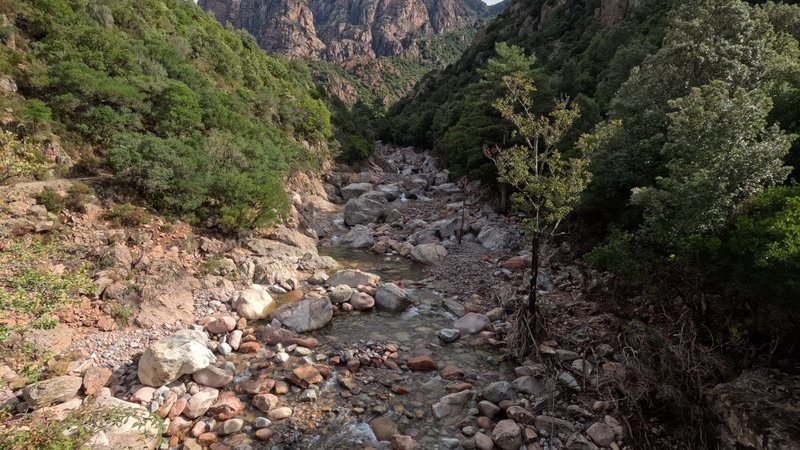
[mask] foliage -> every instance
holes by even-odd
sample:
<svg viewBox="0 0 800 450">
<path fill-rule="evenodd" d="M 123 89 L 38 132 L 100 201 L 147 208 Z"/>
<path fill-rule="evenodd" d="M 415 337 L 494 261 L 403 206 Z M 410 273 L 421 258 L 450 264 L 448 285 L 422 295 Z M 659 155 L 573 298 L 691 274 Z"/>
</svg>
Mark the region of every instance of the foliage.
<svg viewBox="0 0 800 450">
<path fill-rule="evenodd" d="M 116 226 L 131 227 L 137 227 L 141 225 L 149 223 L 152 219 L 145 209 L 128 203 L 111 206 L 113 207 L 107 212 L 106 217 L 107 219 L 112 221 Z"/>
<path fill-rule="evenodd" d="M 74 2 L 66 0 L 49 0 L 45 2 L 14 2 L 5 6 L 4 12 L 16 26 L 14 33 L 30 43 L 9 51 L 20 63 L 9 65 L 27 102 L 22 114 L 33 123 L 51 126 L 54 132 L 94 154 L 107 157 L 120 183 L 131 188 L 162 211 L 180 215 L 192 215 L 234 228 L 264 224 L 279 219 L 287 201 L 281 183 L 292 168 L 314 169 L 324 155 L 308 148 L 323 148 L 331 132 L 330 115 L 311 80 L 310 72 L 302 63 L 262 52 L 253 37 L 224 27 L 194 3 L 179 0 Z M 221 136 L 234 135 L 238 137 L 222 144 L 242 158 L 233 161 L 213 156 Z M 222 188 L 262 196 L 251 201 L 241 201 L 244 195 L 220 193 Z M 241 224 L 231 222 L 238 214 L 250 218 Z M 254 184 L 265 182 L 269 189 L 254 190 Z M 239 178 L 230 174 L 244 172 Z"/>
<path fill-rule="evenodd" d="M 59 192 L 52 188 L 47 187 L 33 196 L 38 204 L 44 206 L 49 213 L 58 214 L 66 207 L 66 200 Z"/>
<path fill-rule="evenodd" d="M 14 133 L 8 131 L 0 130 L 0 185 L 4 184 L 15 178 L 24 177 L 30 177 L 44 169 L 47 164 L 37 147 L 28 142 L 24 141 L 20 141 Z"/>
</svg>

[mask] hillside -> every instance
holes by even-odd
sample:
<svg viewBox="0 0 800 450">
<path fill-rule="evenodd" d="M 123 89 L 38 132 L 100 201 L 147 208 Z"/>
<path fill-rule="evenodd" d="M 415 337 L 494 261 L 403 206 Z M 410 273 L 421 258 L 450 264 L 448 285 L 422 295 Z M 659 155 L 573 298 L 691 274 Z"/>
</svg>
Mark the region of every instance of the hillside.
<svg viewBox="0 0 800 450">
<path fill-rule="evenodd" d="M 0 67 L 6 80 L 0 100 L 7 116 L 3 127 L 38 145 L 48 148 L 53 157 L 64 152 L 59 161 L 75 163 L 75 171 L 111 170 L 128 193 L 135 193 L 163 212 L 233 228 L 269 223 L 288 212 L 288 201 L 280 184 L 292 167 L 319 167 L 323 155 L 309 149 L 313 146 L 321 149 L 330 133 L 330 114 L 318 97 L 307 67 L 277 55 L 266 55 L 249 34 L 226 29 L 192 2 L 168 0 L 75 3 L 64 0 L 3 2 L 0 9 L 3 19 L 3 45 L 0 51 Z"/>
</svg>

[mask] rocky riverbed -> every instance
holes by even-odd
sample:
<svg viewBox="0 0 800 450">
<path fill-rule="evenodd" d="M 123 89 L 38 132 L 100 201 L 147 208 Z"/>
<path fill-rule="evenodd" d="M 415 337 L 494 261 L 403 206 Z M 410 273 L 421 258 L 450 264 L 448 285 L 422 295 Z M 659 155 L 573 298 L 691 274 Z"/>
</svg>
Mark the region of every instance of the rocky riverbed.
<svg viewBox="0 0 800 450">
<path fill-rule="evenodd" d="M 497 215 L 481 198 L 479 185 L 455 185 L 431 156 L 408 149 L 382 149 L 365 172 L 332 171 L 324 185 L 300 176 L 295 179 L 294 214 L 289 226 L 241 240 L 199 235 L 190 247 L 177 238 L 180 229 L 152 226 L 138 230 L 110 230 L 86 214 L 70 218 L 73 240 L 95 245 L 108 265 L 94 276 L 97 294 L 62 314 L 62 331 L 70 336 L 65 348 L 74 358 L 62 375 L 5 393 L 3 401 L 14 413 L 63 415 L 79 408 L 128 411 L 130 417 L 153 414 L 165 422 L 163 431 L 155 424 L 138 428 L 126 422 L 99 430 L 91 439 L 91 448 L 252 449 L 569 449 L 624 448 L 629 434 L 612 402 L 593 394 L 626 372 L 602 336 L 614 323 L 581 298 L 585 275 L 576 266 L 558 264 L 568 248 L 551 248 L 538 283 L 546 307 L 564 309 L 564 340 L 541 342 L 537 358 L 518 362 L 506 350 L 509 316 L 523 296 L 532 256 L 521 249 L 522 237 L 512 217 Z M 128 297 L 135 280 L 135 310 L 129 327 L 99 326 L 104 303 Z M 2 376 L 14 381 L 13 369 L 3 365 Z M 99 317 L 87 333 L 86 316 Z M 19 217 L 31 212 L 18 204 Z"/>
</svg>

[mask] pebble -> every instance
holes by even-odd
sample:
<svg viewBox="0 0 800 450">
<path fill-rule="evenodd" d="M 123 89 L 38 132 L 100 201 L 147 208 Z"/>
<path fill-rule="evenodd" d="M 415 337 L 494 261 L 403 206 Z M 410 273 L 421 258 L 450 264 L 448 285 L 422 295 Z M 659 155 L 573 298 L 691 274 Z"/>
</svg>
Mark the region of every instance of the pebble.
<svg viewBox="0 0 800 450">
<path fill-rule="evenodd" d="M 239 431 L 243 427 L 244 423 L 243 419 L 237 418 L 234 418 L 224 421 L 219 435 L 228 435 L 233 434 Z"/>
</svg>

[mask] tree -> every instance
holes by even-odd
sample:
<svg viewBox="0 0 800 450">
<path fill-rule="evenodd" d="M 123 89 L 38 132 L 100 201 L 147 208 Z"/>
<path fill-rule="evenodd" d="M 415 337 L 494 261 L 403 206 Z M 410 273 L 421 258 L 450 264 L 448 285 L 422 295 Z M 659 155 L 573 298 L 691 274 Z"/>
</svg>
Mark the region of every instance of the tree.
<svg viewBox="0 0 800 450">
<path fill-rule="evenodd" d="M 513 137 L 519 144 L 505 149 L 495 148 L 486 150 L 486 154 L 496 165 L 500 181 L 511 184 L 516 190 L 512 196 L 513 203 L 528 216 L 524 226 L 532 237 L 533 260 L 528 302 L 528 312 L 532 315 L 536 313 L 536 285 L 539 267 L 539 253 L 541 245 L 558 231 L 560 225 L 577 203 L 590 178 L 587 155 L 568 157 L 558 150 L 557 146 L 580 113 L 577 107 L 564 99 L 557 101 L 553 110 L 546 117 L 534 114 L 532 96 L 535 89 L 534 81 L 529 75 L 535 60 L 535 56 L 526 56 L 521 48 L 500 43 L 496 48 L 498 57 L 488 62 L 486 80 L 494 76 L 506 93 L 493 103 L 504 119 L 512 123 L 516 129 Z M 579 145 L 584 150 L 588 150 L 589 145 Z M 590 140 L 585 138 L 583 144 L 589 144 Z"/>
<path fill-rule="evenodd" d="M 43 169 L 47 166 L 46 161 L 35 146 L 27 142 L 20 141 L 12 132 L 0 130 L 0 185 L 4 184 L 16 177 L 28 177 L 33 175 Z"/>
<path fill-rule="evenodd" d="M 748 91 L 721 81 L 716 81 L 700 88 L 694 88 L 688 96 L 669 102 L 677 110 L 669 115 L 670 124 L 663 153 L 670 161 L 666 164 L 668 175 L 657 178 L 655 186 L 634 189 L 631 202 L 644 208 L 644 233 L 657 242 L 669 246 L 692 235 L 720 232 L 730 223 L 742 201 L 752 197 L 766 185 L 783 182 L 789 172 L 782 162 L 793 140 L 776 125 L 768 127 L 766 118 L 773 104 L 761 90 Z"/>
</svg>

